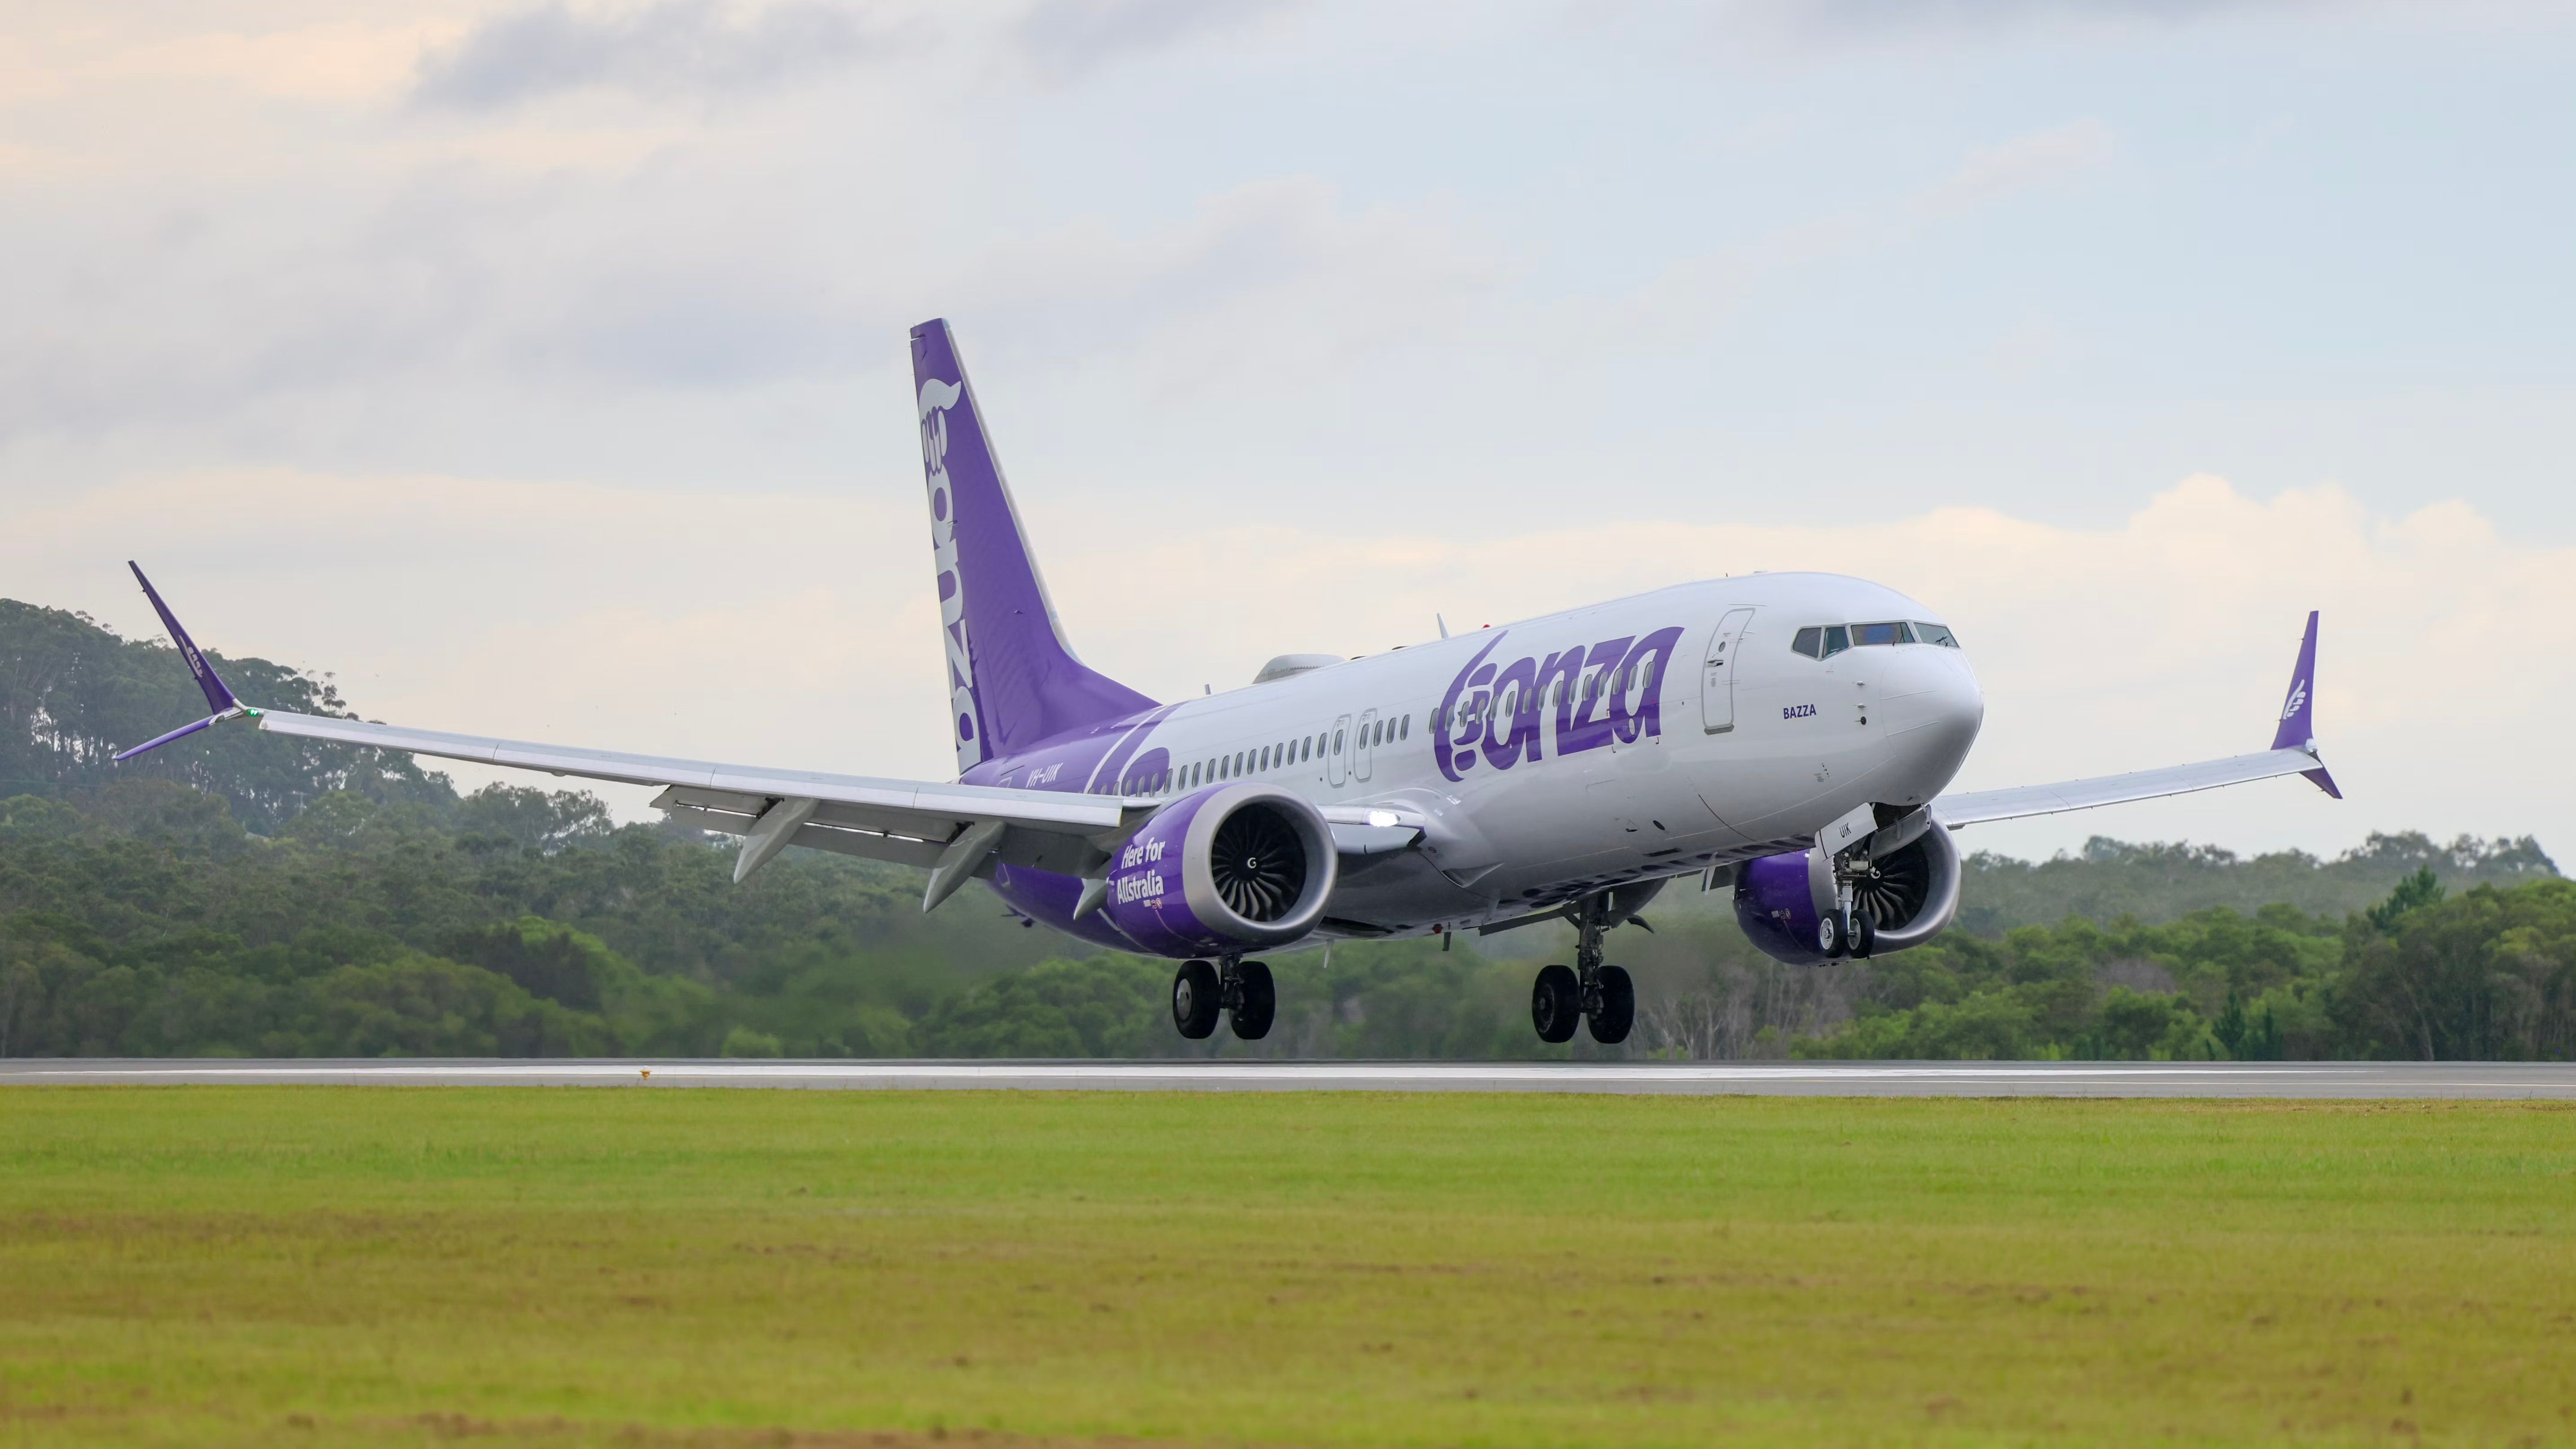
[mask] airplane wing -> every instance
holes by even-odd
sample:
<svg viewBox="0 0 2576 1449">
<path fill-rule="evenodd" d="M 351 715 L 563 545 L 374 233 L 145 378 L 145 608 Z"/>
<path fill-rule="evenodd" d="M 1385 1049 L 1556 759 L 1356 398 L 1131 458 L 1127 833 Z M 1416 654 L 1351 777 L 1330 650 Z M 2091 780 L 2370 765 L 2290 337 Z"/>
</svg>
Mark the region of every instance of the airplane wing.
<svg viewBox="0 0 2576 1449">
<path fill-rule="evenodd" d="M 1942 795 L 1931 805 L 1932 816 L 1950 828 L 2183 794 L 2293 774 L 2304 776 L 2337 800 L 2341 793 L 2324 766 L 2313 735 L 2313 679 L 2319 615 L 2312 610 L 2270 750 L 2209 761 L 2058 783 Z"/>
<path fill-rule="evenodd" d="M 250 719 L 262 731 L 602 781 L 666 786 L 654 805 L 699 827 L 746 837 L 734 878 L 742 880 L 792 844 L 931 868 L 924 908 L 929 910 L 996 861 L 1089 877 L 1117 845 L 1162 802 L 1101 795 L 855 776 L 649 756 L 423 730 L 255 708 L 241 703 L 217 674 L 138 568 L 130 564 L 215 713 L 115 756 L 120 761 L 229 720 Z"/>
</svg>

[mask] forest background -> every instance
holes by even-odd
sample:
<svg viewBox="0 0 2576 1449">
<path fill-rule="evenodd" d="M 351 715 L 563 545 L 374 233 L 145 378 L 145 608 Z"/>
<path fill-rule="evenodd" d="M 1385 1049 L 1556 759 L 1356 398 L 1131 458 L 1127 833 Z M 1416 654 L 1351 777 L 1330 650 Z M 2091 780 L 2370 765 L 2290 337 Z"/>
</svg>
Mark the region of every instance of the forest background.
<svg viewBox="0 0 2576 1449">
<path fill-rule="evenodd" d="M 1538 964 L 1571 952 L 1562 928 L 1537 927 L 1473 941 L 1355 943 L 1274 958 L 1280 1022 L 1265 1042 L 1183 1042 L 1166 1019 L 1167 963 L 1100 953 L 1017 919 L 980 891 L 923 916 L 917 871 L 797 850 L 736 888 L 732 844 L 664 824 L 618 825 L 590 795 L 494 786 L 467 795 L 411 759 L 240 730 L 211 730 L 121 767 L 109 755 L 198 712 L 189 675 L 165 644 L 121 639 L 83 616 L 0 599 L 0 1056 L 734 1055 L 805 1056 L 1640 1058 L 2567 1059 L 2576 1049 L 2576 891 L 2533 839 L 2375 835 L 2334 859 L 2094 838 L 2081 853 L 2040 862 L 1971 855 L 1959 925 L 1930 946 L 1869 962 L 1788 968 L 1750 949 L 1723 894 L 1670 887 L 1612 950 L 1639 978 L 1640 1025 L 1623 1047 L 1539 1045 L 1526 1024 L 1527 983 Z M 352 715 L 330 679 L 258 659 L 218 659 L 239 693 L 286 710 Z"/>
</svg>

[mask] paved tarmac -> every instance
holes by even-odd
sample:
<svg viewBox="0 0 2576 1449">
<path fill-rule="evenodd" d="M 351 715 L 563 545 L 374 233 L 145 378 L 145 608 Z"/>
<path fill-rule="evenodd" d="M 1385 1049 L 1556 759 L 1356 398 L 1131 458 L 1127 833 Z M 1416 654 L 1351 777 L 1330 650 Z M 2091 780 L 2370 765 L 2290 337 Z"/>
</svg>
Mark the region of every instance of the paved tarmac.
<svg viewBox="0 0 2576 1449">
<path fill-rule="evenodd" d="M 414 1060 L 91 1060 L 22 1058 L 0 1062 L 0 1085 L 322 1084 L 404 1086 L 571 1086 L 1140 1091 L 1518 1091 L 1698 1095 L 2360 1099 L 2431 1098 L 2576 1100 L 2576 1064 L 2386 1063 L 1999 1063 L 1918 1062 L 1461 1064 L 1406 1062 L 1064 1061 Z"/>
</svg>

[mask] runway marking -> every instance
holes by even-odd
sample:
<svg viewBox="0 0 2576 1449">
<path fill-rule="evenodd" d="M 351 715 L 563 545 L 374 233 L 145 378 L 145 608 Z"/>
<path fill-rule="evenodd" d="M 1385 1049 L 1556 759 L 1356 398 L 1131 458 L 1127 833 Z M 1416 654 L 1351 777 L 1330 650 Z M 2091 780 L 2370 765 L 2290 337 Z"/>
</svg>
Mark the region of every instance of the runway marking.
<svg viewBox="0 0 2576 1449">
<path fill-rule="evenodd" d="M 0 1084 L 268 1084 L 701 1086 L 836 1089 L 1544 1091 L 1714 1095 L 2111 1096 L 2292 1098 L 2576 1098 L 2576 1064 L 2412 1063 L 1703 1063 L 1144 1062 L 557 1060 L 277 1061 L 20 1061 L 0 1063 Z"/>
</svg>

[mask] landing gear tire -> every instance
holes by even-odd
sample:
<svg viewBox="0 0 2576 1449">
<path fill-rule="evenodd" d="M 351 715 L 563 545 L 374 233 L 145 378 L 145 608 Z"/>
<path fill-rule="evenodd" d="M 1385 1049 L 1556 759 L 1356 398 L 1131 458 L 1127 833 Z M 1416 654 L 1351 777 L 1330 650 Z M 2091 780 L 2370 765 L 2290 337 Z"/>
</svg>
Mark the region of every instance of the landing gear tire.
<svg viewBox="0 0 2576 1449">
<path fill-rule="evenodd" d="M 1875 922 L 1869 913 L 1862 911 L 1853 913 L 1849 955 L 1854 959 L 1866 959 L 1873 954 L 1875 943 Z"/>
<path fill-rule="evenodd" d="M 1259 1040 L 1267 1035 L 1275 1018 L 1276 1002 L 1273 978 L 1266 964 L 1258 961 L 1242 961 L 1235 967 L 1239 999 L 1232 1009 L 1231 1022 L 1234 1035 L 1243 1040 Z"/>
<path fill-rule="evenodd" d="M 1837 914 L 1827 914 L 1819 920 L 1817 939 L 1818 951 L 1827 959 L 1836 959 L 1842 956 L 1847 939 Z"/>
<path fill-rule="evenodd" d="M 1573 970 L 1561 964 L 1551 964 L 1538 973 L 1532 993 L 1532 1020 L 1538 1036 L 1543 1042 L 1562 1043 L 1570 1040 L 1582 1015 L 1578 980 Z"/>
<path fill-rule="evenodd" d="M 1172 1013 L 1175 1026 L 1183 1037 L 1194 1040 L 1203 1039 L 1213 1034 L 1221 1009 L 1221 986 L 1216 968 L 1204 960 L 1191 960 L 1182 964 L 1176 972 L 1172 987 Z"/>
<path fill-rule="evenodd" d="M 1626 1040 L 1633 1024 L 1635 1008 L 1634 986 L 1629 973 L 1614 964 L 1600 967 L 1595 979 L 1598 1001 L 1588 1020 L 1589 1028 L 1594 1040 L 1604 1044 L 1615 1044 Z"/>
</svg>

